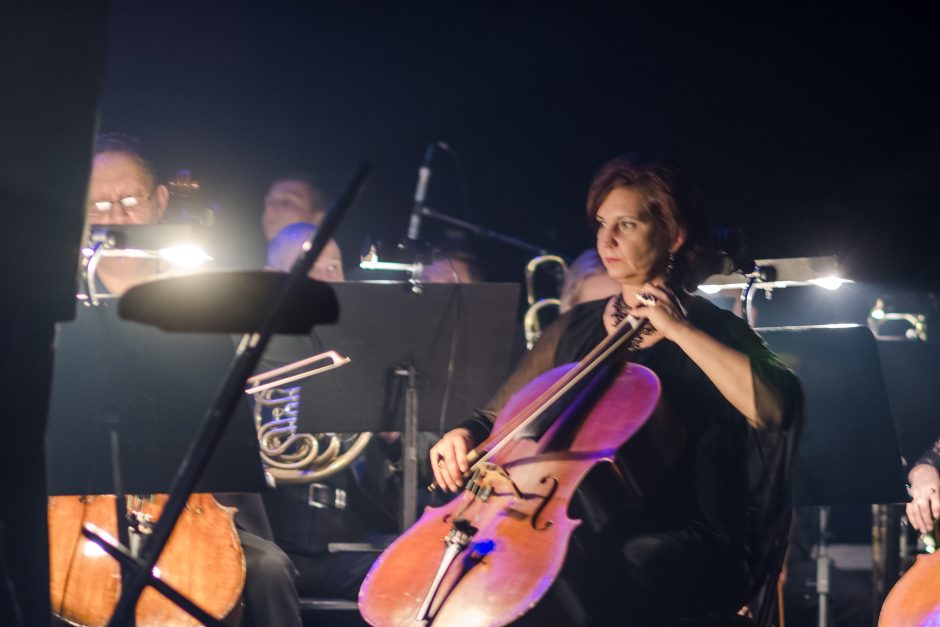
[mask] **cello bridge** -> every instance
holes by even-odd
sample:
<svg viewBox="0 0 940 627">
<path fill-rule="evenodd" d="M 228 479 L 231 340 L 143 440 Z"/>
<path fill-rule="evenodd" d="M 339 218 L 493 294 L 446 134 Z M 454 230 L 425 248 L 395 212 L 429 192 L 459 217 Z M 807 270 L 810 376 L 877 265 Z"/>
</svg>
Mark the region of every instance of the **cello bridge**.
<svg viewBox="0 0 940 627">
<path fill-rule="evenodd" d="M 501 493 L 511 492 L 517 498 L 521 500 L 524 496 L 506 470 L 500 465 L 487 462 L 480 465 L 475 471 L 468 485 L 468 489 L 485 502 L 492 493 Z"/>
</svg>

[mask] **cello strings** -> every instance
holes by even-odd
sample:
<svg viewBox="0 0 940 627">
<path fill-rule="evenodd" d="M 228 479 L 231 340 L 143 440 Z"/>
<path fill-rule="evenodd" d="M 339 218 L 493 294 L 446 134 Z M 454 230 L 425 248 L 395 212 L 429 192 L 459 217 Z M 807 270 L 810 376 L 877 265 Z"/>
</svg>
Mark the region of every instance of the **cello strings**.
<svg viewBox="0 0 940 627">
<path fill-rule="evenodd" d="M 627 316 L 628 325 L 620 324 L 614 333 L 605 338 L 571 370 L 528 405 L 499 432 L 490 436 L 470 453 L 479 455 L 466 473 L 471 472 L 501 450 L 521 431 L 528 426 L 546 410 L 590 374 L 626 342 L 637 336 L 647 324 L 647 319 Z"/>
</svg>

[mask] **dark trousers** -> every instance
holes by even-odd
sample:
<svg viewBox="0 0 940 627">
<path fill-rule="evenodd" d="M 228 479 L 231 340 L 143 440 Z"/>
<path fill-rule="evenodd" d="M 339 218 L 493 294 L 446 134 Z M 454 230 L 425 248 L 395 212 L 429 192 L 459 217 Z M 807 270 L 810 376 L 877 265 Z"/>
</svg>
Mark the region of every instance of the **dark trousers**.
<svg viewBox="0 0 940 627">
<path fill-rule="evenodd" d="M 362 582 L 379 554 L 375 552 L 349 551 L 351 552 L 324 553 L 317 555 L 298 555 L 294 553 L 291 557 L 299 572 L 297 588 L 300 594 L 306 597 L 325 598 L 336 598 L 356 601 Z"/>
<path fill-rule="evenodd" d="M 243 594 L 246 607 L 243 627 L 301 627 L 299 599 L 295 585 L 296 570 L 288 557 L 276 544 L 239 528 L 238 533 L 246 556 L 246 580 Z"/>
<path fill-rule="evenodd" d="M 610 545 L 609 550 L 599 552 L 589 537 L 574 535 L 564 569 L 546 598 L 521 622 L 530 625 L 608 626 L 629 627 L 662 627 L 681 623 L 681 619 L 704 620 L 716 615 L 732 614 L 743 605 L 747 584 L 747 571 L 743 563 L 733 558 L 731 552 L 711 547 L 693 532 L 675 531 L 640 535 Z"/>
</svg>

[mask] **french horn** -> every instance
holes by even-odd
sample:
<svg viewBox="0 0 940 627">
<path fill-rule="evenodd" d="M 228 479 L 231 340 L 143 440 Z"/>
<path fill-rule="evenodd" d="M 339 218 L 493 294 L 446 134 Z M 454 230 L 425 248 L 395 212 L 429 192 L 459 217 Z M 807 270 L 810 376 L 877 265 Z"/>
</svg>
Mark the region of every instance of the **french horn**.
<svg viewBox="0 0 940 627">
<path fill-rule="evenodd" d="M 344 434 L 331 432 L 314 434 L 299 432 L 297 423 L 301 400 L 301 387 L 291 383 L 340 367 L 351 360 L 331 350 L 293 363 L 258 374 L 248 379 L 246 393 L 254 398 L 253 412 L 261 458 L 267 474 L 278 484 L 308 484 L 330 476 L 347 468 L 363 451 L 371 439 L 372 433 Z M 301 372 L 297 370 L 315 365 L 319 362 L 330 362 Z"/>
</svg>

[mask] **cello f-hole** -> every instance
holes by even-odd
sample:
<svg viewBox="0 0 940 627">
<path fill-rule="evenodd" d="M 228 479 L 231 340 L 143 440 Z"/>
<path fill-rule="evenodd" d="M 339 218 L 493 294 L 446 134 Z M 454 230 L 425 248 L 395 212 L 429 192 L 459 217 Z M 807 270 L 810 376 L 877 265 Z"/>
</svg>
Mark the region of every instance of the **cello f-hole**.
<svg viewBox="0 0 940 627">
<path fill-rule="evenodd" d="M 549 502 L 553 497 L 558 488 L 559 482 L 558 478 L 554 476 L 546 476 L 541 479 L 539 483 L 544 484 L 551 480 L 551 486 L 547 494 L 542 498 L 542 502 L 536 510 L 532 518 L 531 523 L 532 528 L 537 531 L 545 531 L 553 525 L 553 521 L 549 520 L 540 528 L 538 522 L 539 517 Z"/>
</svg>

